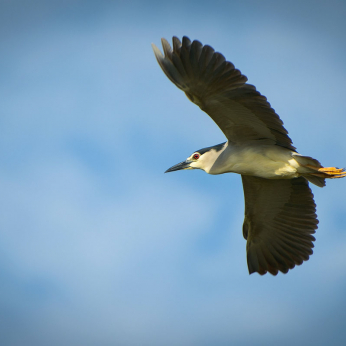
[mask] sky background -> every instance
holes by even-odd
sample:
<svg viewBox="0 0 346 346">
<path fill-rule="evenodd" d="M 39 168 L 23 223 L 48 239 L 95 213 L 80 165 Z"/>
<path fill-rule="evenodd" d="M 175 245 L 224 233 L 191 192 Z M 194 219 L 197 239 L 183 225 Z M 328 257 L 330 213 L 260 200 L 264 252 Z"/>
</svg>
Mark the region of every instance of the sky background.
<svg viewBox="0 0 346 346">
<path fill-rule="evenodd" d="M 324 189 L 313 186 L 320 223 L 317 231 L 314 254 L 309 260 L 286 275 L 270 276 L 248 275 L 242 227 L 244 208 L 241 178 L 233 173 L 212 177 L 199 170 L 162 174 L 166 169 L 188 157 L 194 150 L 224 142 L 224 136 L 214 123 L 166 78 L 157 63 L 151 48 L 152 42 L 159 46 L 161 37 L 186 36 L 210 45 L 235 64 L 268 100 L 283 120 L 299 153 L 317 158 L 326 166 L 346 166 L 345 115 L 346 7 L 345 1 L 133 1 L 18 1 L 0 0 L 0 11 L 0 344 L 5 346 L 114 345 L 134 346 L 139 345 L 343 345 L 346 337 L 346 180 L 329 181 Z"/>
</svg>

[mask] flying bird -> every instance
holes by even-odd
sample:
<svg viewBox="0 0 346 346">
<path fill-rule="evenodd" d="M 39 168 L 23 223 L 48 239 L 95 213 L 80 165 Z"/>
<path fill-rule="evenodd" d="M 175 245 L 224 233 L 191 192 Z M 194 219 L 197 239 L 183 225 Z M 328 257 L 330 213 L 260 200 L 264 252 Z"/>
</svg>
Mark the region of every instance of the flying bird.
<svg viewBox="0 0 346 346">
<path fill-rule="evenodd" d="M 201 169 L 210 174 L 236 173 L 241 174 L 245 199 L 245 217 L 243 225 L 243 236 L 247 240 L 246 247 L 248 269 L 250 274 L 257 272 L 262 276 L 268 272 L 275 276 L 280 271 L 284 273 L 308 260 L 313 251 L 314 234 L 318 223 L 313 195 L 309 186 L 308 181 L 320 187 L 325 186 L 325 178 L 341 178 L 346 176 L 346 170 L 333 167 L 324 167 L 316 159 L 298 154 L 280 119 L 265 97 L 259 93 L 253 85 L 247 84 L 247 78 L 220 54 L 211 47 L 185 37 L 180 41 L 177 37 L 173 37 L 173 50 L 167 40 L 162 39 L 163 53 L 153 44 L 153 48 L 157 61 L 166 75 L 179 89 L 183 90 L 188 98 L 210 116 L 227 138 L 227 142 L 195 151 L 184 161 L 169 168 L 166 172 L 191 169 Z"/>
</svg>

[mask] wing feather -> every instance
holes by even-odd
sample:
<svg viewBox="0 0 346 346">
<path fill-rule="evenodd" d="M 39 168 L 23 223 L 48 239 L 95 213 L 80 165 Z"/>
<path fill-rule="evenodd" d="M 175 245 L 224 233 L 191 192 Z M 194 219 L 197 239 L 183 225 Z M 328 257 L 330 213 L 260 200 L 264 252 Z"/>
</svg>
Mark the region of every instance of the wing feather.
<svg viewBox="0 0 346 346">
<path fill-rule="evenodd" d="M 284 273 L 307 260 L 313 252 L 314 235 L 318 223 L 313 195 L 305 178 L 272 180 L 242 175 L 245 200 L 245 218 L 243 228 L 243 233 L 247 243 L 247 256 L 249 273 L 257 272 L 262 275 L 268 272 L 275 275 L 280 271 Z"/>
<path fill-rule="evenodd" d="M 162 39 L 164 57 L 157 47 L 153 45 L 155 55 L 162 69 L 170 80 L 179 88 L 184 91 L 190 100 L 195 103 L 213 119 L 223 132 L 229 141 L 233 143 L 242 143 L 252 141 L 261 141 L 270 144 L 280 145 L 291 150 L 296 150 L 281 120 L 264 96 L 259 93 L 253 85 L 246 84 L 247 78 L 229 62 L 225 58 L 222 54 L 215 52 L 213 48 L 207 45 L 203 46 L 199 41 L 190 41 L 187 37 L 183 37 L 182 42 L 177 38 L 173 36 L 173 50 L 166 39 Z"/>
</svg>

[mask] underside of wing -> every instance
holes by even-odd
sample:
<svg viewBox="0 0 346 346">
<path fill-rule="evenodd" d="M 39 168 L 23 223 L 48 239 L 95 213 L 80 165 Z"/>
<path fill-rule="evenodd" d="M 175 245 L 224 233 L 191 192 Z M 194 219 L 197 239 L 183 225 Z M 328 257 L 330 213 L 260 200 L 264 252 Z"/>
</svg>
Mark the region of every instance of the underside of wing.
<svg viewBox="0 0 346 346">
<path fill-rule="evenodd" d="M 220 128 L 231 143 L 242 143 L 252 141 L 258 141 L 262 143 L 279 145 L 289 149 L 295 150 L 291 140 L 279 117 L 271 107 L 266 98 L 258 92 L 254 86 L 246 84 L 247 78 L 220 54 L 208 45 L 203 46 L 199 41 L 190 41 L 187 37 L 183 37 L 182 43 L 178 38 L 173 37 L 173 50 L 166 40 L 162 38 L 164 56 L 157 47 L 153 45 L 155 55 L 162 69 L 170 80 L 179 88 L 184 91 L 189 99 L 196 104 L 211 117 Z"/>
<path fill-rule="evenodd" d="M 318 223 L 313 195 L 305 178 L 272 180 L 242 175 L 245 200 L 245 216 L 243 228 L 243 234 L 247 242 L 246 248 L 249 273 L 257 272 L 262 275 L 268 272 L 276 276 L 279 270 L 284 273 L 307 260 L 313 252 L 314 235 Z"/>
</svg>

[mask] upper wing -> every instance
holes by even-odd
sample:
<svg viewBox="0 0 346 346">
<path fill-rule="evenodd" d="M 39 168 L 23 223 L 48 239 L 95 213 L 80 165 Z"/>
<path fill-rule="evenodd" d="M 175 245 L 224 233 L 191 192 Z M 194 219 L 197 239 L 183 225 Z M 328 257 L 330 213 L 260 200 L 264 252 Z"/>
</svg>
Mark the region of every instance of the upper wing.
<svg viewBox="0 0 346 346">
<path fill-rule="evenodd" d="M 208 45 L 203 46 L 199 41 L 190 41 L 187 37 L 183 37 L 182 44 L 177 37 L 173 37 L 173 51 L 166 39 L 162 39 L 164 57 L 159 49 L 153 44 L 154 53 L 161 67 L 169 79 L 178 87 L 186 93 L 187 97 L 209 115 L 221 129 L 229 141 L 235 143 L 240 143 L 257 140 L 270 144 L 276 144 L 295 151 L 291 140 L 279 117 L 271 107 L 266 98 L 259 93 L 254 86 L 246 84 L 247 78 L 220 54 L 216 52 Z"/>
<path fill-rule="evenodd" d="M 257 272 L 262 275 L 269 272 L 275 276 L 279 271 L 286 273 L 296 265 L 300 265 L 304 260 L 308 260 L 313 248 L 314 235 L 318 223 L 313 195 L 305 178 L 272 180 L 242 175 L 245 200 L 245 216 L 243 228 L 243 234 L 247 242 L 247 258 L 249 273 Z"/>
</svg>

